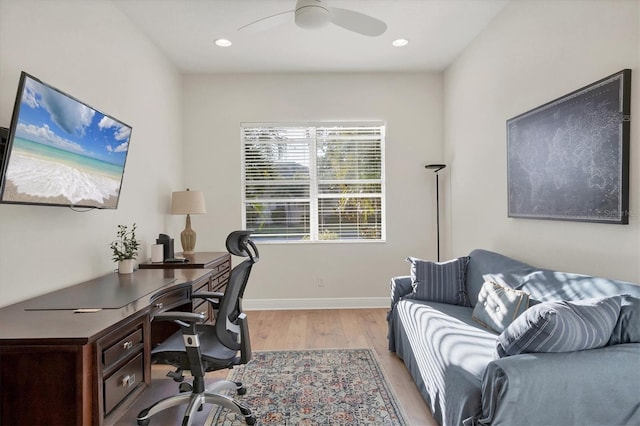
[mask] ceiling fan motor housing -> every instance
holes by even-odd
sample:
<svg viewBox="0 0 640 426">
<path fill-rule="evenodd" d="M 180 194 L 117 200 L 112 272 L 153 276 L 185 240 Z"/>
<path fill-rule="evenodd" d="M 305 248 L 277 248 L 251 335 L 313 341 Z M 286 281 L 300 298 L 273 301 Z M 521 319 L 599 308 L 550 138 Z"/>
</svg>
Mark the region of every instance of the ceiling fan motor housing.
<svg viewBox="0 0 640 426">
<path fill-rule="evenodd" d="M 323 1 L 317 0 L 298 0 L 296 5 L 295 14 L 295 22 L 299 27 L 307 29 L 315 29 L 327 25 L 330 21 L 329 11 Z"/>
</svg>

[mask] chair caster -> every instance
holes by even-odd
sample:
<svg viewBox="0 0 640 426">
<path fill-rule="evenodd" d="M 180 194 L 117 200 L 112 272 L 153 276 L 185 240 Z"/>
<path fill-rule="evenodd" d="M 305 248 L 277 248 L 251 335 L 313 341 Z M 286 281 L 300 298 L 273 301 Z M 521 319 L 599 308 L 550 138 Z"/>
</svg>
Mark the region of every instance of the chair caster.
<svg viewBox="0 0 640 426">
<path fill-rule="evenodd" d="M 179 392 L 183 393 L 184 392 L 192 392 L 193 390 L 193 386 L 189 383 L 181 383 L 179 386 Z"/>
<path fill-rule="evenodd" d="M 245 388 L 241 381 L 240 383 L 238 380 L 238 382 L 234 382 L 236 386 L 236 391 L 238 395 L 245 395 L 247 391 L 246 386 Z"/>
<path fill-rule="evenodd" d="M 182 373 L 183 370 L 182 369 L 178 369 L 175 371 L 169 371 L 166 375 L 167 377 L 171 377 L 174 381 L 179 383 L 183 382 L 184 378 L 184 376 Z"/>
<path fill-rule="evenodd" d="M 150 419 L 148 419 L 140 420 L 140 417 L 144 417 L 148 414 L 149 410 L 150 409 L 143 409 L 138 415 L 138 417 L 137 424 L 141 426 L 148 426 L 150 423 Z"/>
<path fill-rule="evenodd" d="M 251 412 L 251 410 L 243 406 L 239 406 L 239 407 L 241 414 L 245 416 L 244 418 L 246 423 L 246 424 L 251 426 L 256 424 L 256 417 Z"/>
</svg>

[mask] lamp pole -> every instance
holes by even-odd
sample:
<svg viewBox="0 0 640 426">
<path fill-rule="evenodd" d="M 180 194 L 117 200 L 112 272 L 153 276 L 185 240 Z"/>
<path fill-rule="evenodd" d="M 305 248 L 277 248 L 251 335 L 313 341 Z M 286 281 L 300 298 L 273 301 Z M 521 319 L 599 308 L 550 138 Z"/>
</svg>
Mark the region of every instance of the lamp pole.
<svg viewBox="0 0 640 426">
<path fill-rule="evenodd" d="M 440 212 L 439 203 L 439 177 L 438 172 L 447 166 L 444 164 L 429 164 L 424 166 L 426 169 L 433 170 L 436 175 L 436 208 L 437 230 L 437 261 L 440 262 L 440 222 L 439 215 L 440 217 L 439 210 Z"/>
</svg>

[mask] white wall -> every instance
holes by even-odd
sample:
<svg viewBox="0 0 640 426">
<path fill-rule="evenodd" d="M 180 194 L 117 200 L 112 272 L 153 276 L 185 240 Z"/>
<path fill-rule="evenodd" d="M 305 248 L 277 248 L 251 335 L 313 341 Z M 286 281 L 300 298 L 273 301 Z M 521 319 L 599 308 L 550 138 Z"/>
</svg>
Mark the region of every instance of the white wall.
<svg viewBox="0 0 640 426">
<path fill-rule="evenodd" d="M 120 202 L 117 210 L 100 210 L 78 213 L 66 208 L 34 206 L 0 205 L 0 306 L 8 304 L 102 275 L 115 269 L 108 245 L 115 235 L 117 224 L 138 223 L 140 236 L 144 241 L 142 257 L 155 236 L 174 225 L 167 214 L 170 194 L 182 177 L 181 126 L 181 83 L 179 73 L 139 31 L 131 25 L 127 18 L 108 2 L 71 0 L 0 0 L 0 126 L 9 127 L 20 71 L 24 70 L 46 82 L 125 122 L 133 127 Z"/>
<path fill-rule="evenodd" d="M 434 218 L 434 177 L 423 168 L 426 163 L 442 161 L 442 76 L 423 73 L 391 74 L 188 75 L 184 77 L 185 149 L 185 185 L 205 191 L 209 214 L 191 217 L 198 236 L 197 250 L 221 250 L 228 231 L 241 228 L 240 122 L 257 122 L 343 120 L 385 120 L 387 125 L 386 154 L 386 187 L 387 241 L 383 243 L 351 244 L 260 244 L 262 260 L 254 269 L 246 297 L 251 300 L 312 298 L 319 305 L 331 305 L 339 302 L 324 299 L 380 297 L 384 305 L 388 304 L 389 280 L 392 276 L 408 273 L 409 267 L 403 260 L 409 255 L 435 260 Z M 319 288 L 317 278 L 324 277 L 325 287 Z M 297 301 L 286 301 L 287 306 L 296 306 Z M 303 306 L 310 306 L 314 301 L 304 301 Z"/>
<path fill-rule="evenodd" d="M 517 0 L 510 3 L 445 73 L 445 156 L 450 165 L 450 185 L 447 189 L 449 208 L 449 253 L 458 256 L 480 247 L 502 252 L 538 266 L 640 282 L 639 168 L 640 160 L 640 118 L 639 19 L 639 1 L 597 1 Z M 632 68 L 632 102 L 630 200 L 631 206 L 630 225 L 619 225 L 518 219 L 507 218 L 506 146 L 506 120 L 625 68 Z"/>
<path fill-rule="evenodd" d="M 387 238 L 386 243 L 261 245 L 263 260 L 256 268 L 246 298 L 257 301 L 284 298 L 316 300 L 318 304 L 332 304 L 336 298 L 379 298 L 387 303 L 389 277 L 407 272 L 406 255 L 435 259 L 434 176 L 423 165 L 444 160 L 448 165 L 441 175 L 441 196 L 446 207 L 443 258 L 462 255 L 479 246 L 496 250 L 542 266 L 630 280 L 640 282 L 640 245 L 638 177 L 640 134 L 632 123 L 631 160 L 631 224 L 626 226 L 506 218 L 506 119 L 626 67 L 631 67 L 637 80 L 640 51 L 640 12 L 637 1 L 513 1 L 447 71 L 444 76 L 424 73 L 355 74 L 201 75 L 182 76 L 116 8 L 104 0 L 0 0 L 0 126 L 8 126 L 21 69 L 134 126 L 119 210 L 76 213 L 64 208 L 0 205 L 0 306 L 101 275 L 114 269 L 108 248 L 117 224 L 138 223 L 145 250 L 159 232 L 169 232 L 177 238 L 185 218 L 167 216 L 170 192 L 188 187 L 205 190 L 210 213 L 192 218 L 198 237 L 197 250 L 223 250 L 226 233 L 240 227 L 240 121 L 386 120 Z M 632 122 L 640 123 L 640 85 L 633 84 Z M 317 287 L 317 277 L 324 277 L 325 287 Z"/>
</svg>

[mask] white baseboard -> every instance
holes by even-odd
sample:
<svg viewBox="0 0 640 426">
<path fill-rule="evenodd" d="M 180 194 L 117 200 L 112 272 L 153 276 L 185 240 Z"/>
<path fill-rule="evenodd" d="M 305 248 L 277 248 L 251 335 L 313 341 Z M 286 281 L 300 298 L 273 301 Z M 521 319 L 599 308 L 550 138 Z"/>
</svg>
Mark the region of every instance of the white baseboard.
<svg viewBox="0 0 640 426">
<path fill-rule="evenodd" d="M 365 298 L 317 298 L 295 299 L 242 299 L 243 310 L 285 310 L 308 309 L 342 309 L 365 308 L 389 308 L 390 304 L 390 298 L 386 297 L 369 297 Z"/>
</svg>

